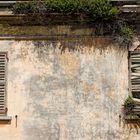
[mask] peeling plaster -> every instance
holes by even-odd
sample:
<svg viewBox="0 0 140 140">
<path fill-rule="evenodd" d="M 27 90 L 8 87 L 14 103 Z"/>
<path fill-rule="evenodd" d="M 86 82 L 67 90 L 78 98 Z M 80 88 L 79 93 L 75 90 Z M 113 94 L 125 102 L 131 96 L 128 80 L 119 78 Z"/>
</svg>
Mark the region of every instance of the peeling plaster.
<svg viewBox="0 0 140 140">
<path fill-rule="evenodd" d="M 8 107 L 9 109 L 8 114 L 13 116 L 18 115 L 18 127 L 15 129 L 15 119 L 12 120 L 11 125 L 5 126 L 1 126 L 0 133 L 0 139 L 5 140 L 81 140 L 129 140 L 139 140 L 138 134 L 135 134 L 135 129 L 133 129 L 134 132 L 129 133 L 129 127 L 123 127 L 123 121 L 121 121 L 121 126 L 119 126 L 119 114 L 121 114 L 121 108 L 124 101 L 128 94 L 128 68 L 127 57 L 128 53 L 126 47 L 122 50 L 115 44 L 106 43 L 107 47 L 101 51 L 101 43 L 105 42 L 104 38 L 103 40 L 98 39 L 93 43 L 89 42 L 81 51 L 75 50 L 70 50 L 67 48 L 62 52 L 60 46 L 68 44 L 60 41 L 53 42 L 41 41 L 43 42 L 30 41 L 0 41 L 1 51 L 8 51 L 9 55 L 8 74 Z M 76 46 L 75 42 L 69 42 Z M 90 43 L 94 46 L 88 47 Z"/>
</svg>

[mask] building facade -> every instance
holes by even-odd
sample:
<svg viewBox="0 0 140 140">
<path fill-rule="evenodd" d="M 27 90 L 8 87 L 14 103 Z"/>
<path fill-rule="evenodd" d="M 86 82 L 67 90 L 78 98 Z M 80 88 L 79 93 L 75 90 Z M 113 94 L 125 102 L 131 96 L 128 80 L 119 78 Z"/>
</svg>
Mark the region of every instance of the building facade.
<svg viewBox="0 0 140 140">
<path fill-rule="evenodd" d="M 6 87 L 7 116 L 12 116 L 5 121 L 3 116 L 1 119 L 0 130 L 0 138 L 4 140 L 83 140 L 139 140 L 139 135 L 138 124 L 126 122 L 123 118 L 123 113 L 122 113 L 124 101 L 129 94 L 128 51 L 128 46 L 121 46 L 117 43 L 113 42 L 110 38 L 104 37 L 86 36 L 88 35 L 76 36 L 77 32 L 85 33 L 85 29 L 76 29 L 74 34 L 66 25 L 65 27 L 59 26 L 55 29 L 56 33 L 59 27 L 60 32 L 69 31 L 69 36 L 62 36 L 55 38 L 55 36 L 51 34 L 48 38 L 44 39 L 25 38 L 23 37 L 12 39 L 14 38 L 9 39 L 7 36 L 0 41 L 0 52 L 6 52 L 8 57 L 6 71 L 7 86 Z"/>
</svg>

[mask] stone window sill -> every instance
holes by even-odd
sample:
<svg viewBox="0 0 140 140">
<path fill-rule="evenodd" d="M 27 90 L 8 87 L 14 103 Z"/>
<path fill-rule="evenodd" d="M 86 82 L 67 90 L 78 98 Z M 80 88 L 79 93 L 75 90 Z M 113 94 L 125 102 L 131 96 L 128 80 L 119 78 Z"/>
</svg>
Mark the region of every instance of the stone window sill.
<svg viewBox="0 0 140 140">
<path fill-rule="evenodd" d="M 0 121 L 11 121 L 12 119 L 12 117 L 10 116 L 0 116 Z"/>
</svg>

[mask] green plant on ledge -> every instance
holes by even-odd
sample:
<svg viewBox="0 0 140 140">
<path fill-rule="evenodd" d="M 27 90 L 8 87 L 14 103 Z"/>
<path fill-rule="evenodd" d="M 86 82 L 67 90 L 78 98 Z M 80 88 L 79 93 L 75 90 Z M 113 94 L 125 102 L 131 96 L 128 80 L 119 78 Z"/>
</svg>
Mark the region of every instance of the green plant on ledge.
<svg viewBox="0 0 140 140">
<path fill-rule="evenodd" d="M 126 25 L 122 26 L 120 34 L 123 39 L 124 42 L 129 42 L 130 44 L 133 38 L 133 34 L 135 32 L 133 30 L 130 26 Z"/>
<path fill-rule="evenodd" d="M 120 13 L 117 7 L 113 6 L 112 5 L 108 0 L 87 0 L 89 1 L 81 0 L 43 0 L 45 1 L 31 0 L 33 1 L 25 2 L 17 2 L 13 7 L 13 13 L 18 14 L 38 13 L 57 13 L 68 14 L 79 13 L 88 15 L 94 20 L 107 20 L 111 19 Z"/>
<path fill-rule="evenodd" d="M 83 14 L 88 16 L 93 23 L 95 27 L 96 31 L 95 32 L 96 35 L 109 35 L 113 36 L 116 41 L 120 43 L 130 44 L 132 41 L 133 35 L 133 31 L 124 21 L 124 20 L 119 18 L 120 11 L 117 7 L 113 6 L 111 2 L 108 0 L 87 0 L 89 1 L 81 0 L 46 0 L 42 1 L 38 0 L 31 0 L 33 1 L 23 2 L 18 2 L 14 5 L 12 9 L 14 14 L 25 14 L 29 16 L 24 21 L 24 22 L 29 20 L 33 21 L 36 20 L 36 22 L 42 25 L 46 25 L 44 24 L 47 23 L 47 19 L 45 15 L 47 13 L 54 13 L 67 14 L 71 14 L 73 15 L 78 13 L 79 14 Z"/>
<path fill-rule="evenodd" d="M 135 114 L 133 111 L 134 107 L 135 107 L 135 103 L 132 97 L 130 96 L 125 100 L 124 105 L 124 111 L 125 119 L 140 119 L 140 118 L 139 114 Z"/>
<path fill-rule="evenodd" d="M 125 100 L 124 105 L 124 107 L 127 108 L 132 107 L 132 109 L 135 105 L 135 103 L 131 96 L 127 96 L 129 97 Z"/>
</svg>

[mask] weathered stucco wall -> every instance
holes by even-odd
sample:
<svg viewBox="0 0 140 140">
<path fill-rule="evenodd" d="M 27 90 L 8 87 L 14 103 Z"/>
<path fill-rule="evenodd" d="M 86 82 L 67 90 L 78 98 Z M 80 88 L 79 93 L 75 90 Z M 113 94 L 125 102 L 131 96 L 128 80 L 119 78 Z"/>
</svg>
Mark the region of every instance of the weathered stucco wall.
<svg viewBox="0 0 140 140">
<path fill-rule="evenodd" d="M 17 41 L 12 40 L 10 41 L 6 40 L 0 41 L 0 51 L 8 51 L 9 62 L 8 63 L 8 115 L 13 117 L 12 118 L 11 124 L 0 124 L 0 139 L 3 140 L 139 140 L 139 135 L 134 127 L 131 130 L 129 125 L 123 125 L 123 121 L 119 119 L 123 102 L 128 95 L 128 62 L 127 57 L 128 53 L 126 48 L 123 49 L 118 47 L 117 44 L 107 43 L 106 39 L 95 38 L 83 44 L 81 40 L 79 42 L 75 41 Z M 15 115 L 18 115 L 17 124 L 16 128 L 16 122 Z M 102 48 L 104 43 L 107 47 Z"/>
</svg>

